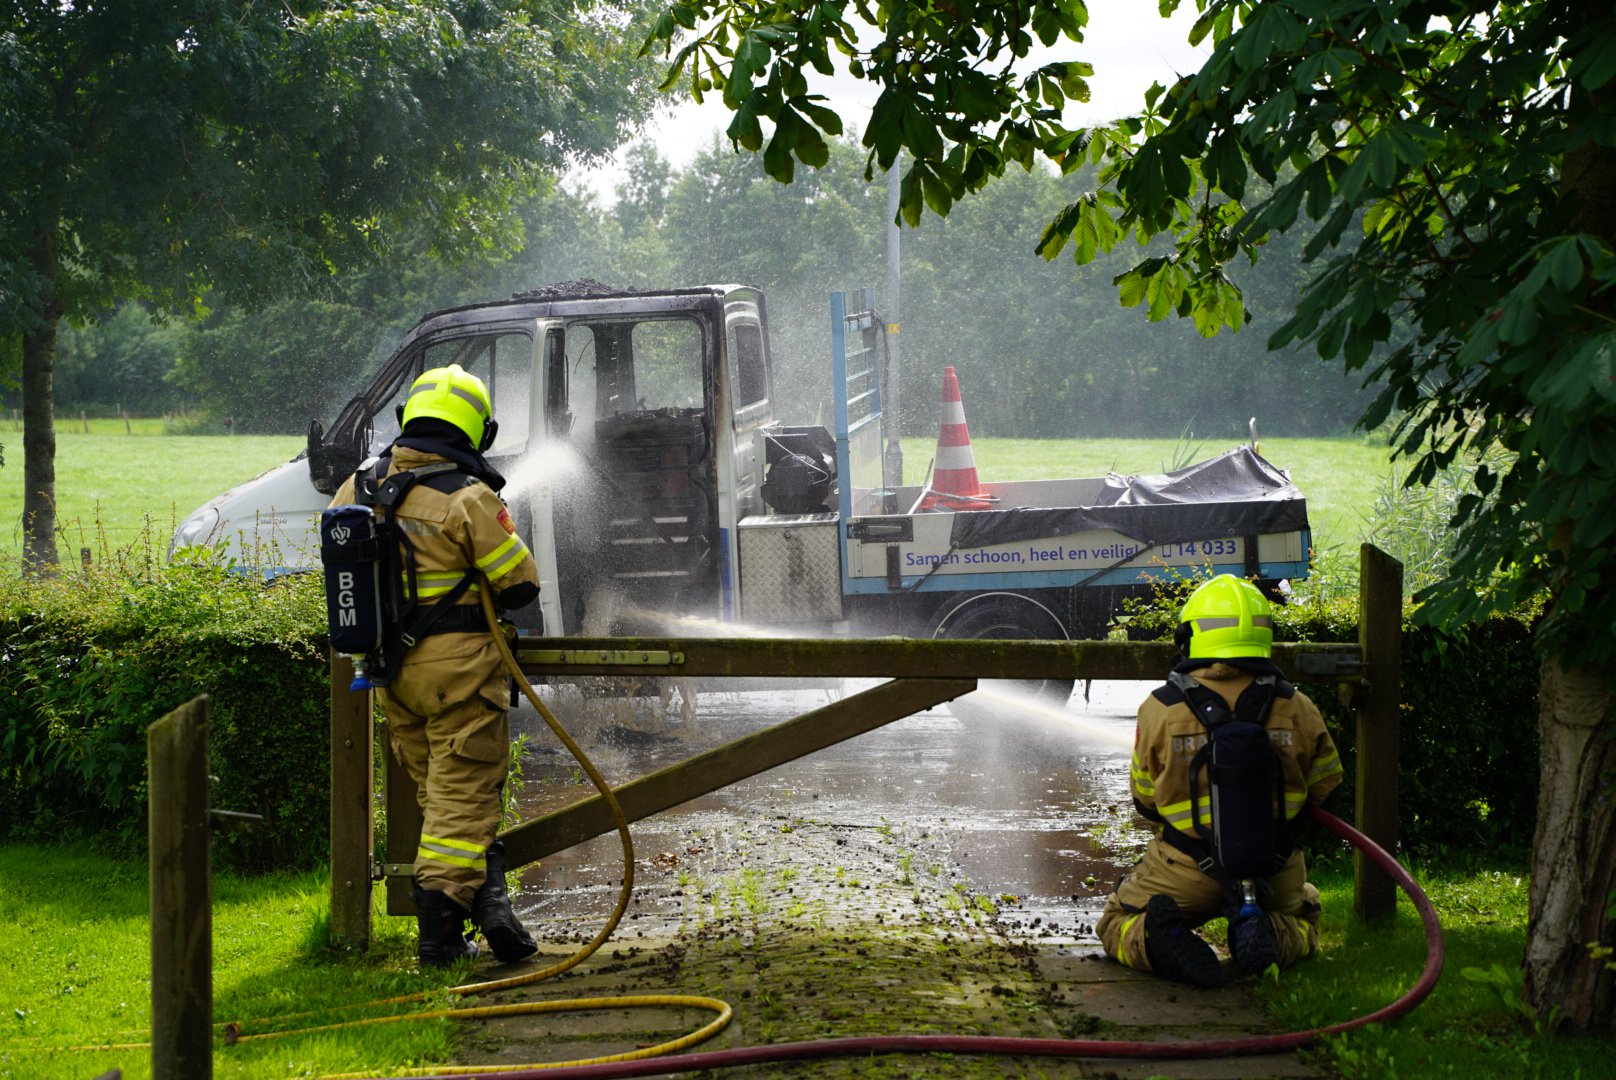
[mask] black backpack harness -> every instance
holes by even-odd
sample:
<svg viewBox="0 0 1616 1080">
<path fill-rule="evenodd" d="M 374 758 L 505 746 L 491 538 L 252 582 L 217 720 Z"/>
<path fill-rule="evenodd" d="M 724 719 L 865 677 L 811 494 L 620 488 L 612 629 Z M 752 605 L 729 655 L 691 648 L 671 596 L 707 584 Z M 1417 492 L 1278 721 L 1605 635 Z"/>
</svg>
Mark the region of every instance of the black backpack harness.
<svg viewBox="0 0 1616 1080">
<path fill-rule="evenodd" d="M 389 685 L 408 650 L 426 636 L 488 629 L 481 609 L 458 604 L 479 574 L 472 568 L 442 597 L 429 603 L 420 601 L 413 542 L 397 519 L 397 509 L 417 483 L 447 494 L 481 481 L 452 460 L 387 474 L 391 458 L 390 451 L 363 463 L 354 478 L 355 503 L 326 509 L 321 520 L 321 554 L 326 573 L 328 619 L 333 649 L 363 659 L 354 687 Z"/>
<path fill-rule="evenodd" d="M 1189 762 L 1191 824 L 1201 836 L 1191 836 L 1165 821 L 1158 811 L 1144 814 L 1162 825 L 1162 840 L 1196 862 L 1197 867 L 1219 882 L 1232 900 L 1241 899 L 1247 882 L 1264 882 L 1287 862 L 1296 846 L 1293 824 L 1286 817 L 1286 791 L 1282 760 L 1269 738 L 1266 724 L 1275 701 L 1293 696 L 1296 689 L 1276 673 L 1263 673 L 1241 693 L 1232 712 L 1220 694 L 1197 683 L 1189 674 L 1175 670 L 1153 696 L 1165 705 L 1184 703 L 1203 725 L 1208 737 Z M 1207 768 L 1207 790 L 1201 790 L 1201 768 Z M 1210 818 L 1203 817 L 1202 800 L 1210 801 Z"/>
</svg>

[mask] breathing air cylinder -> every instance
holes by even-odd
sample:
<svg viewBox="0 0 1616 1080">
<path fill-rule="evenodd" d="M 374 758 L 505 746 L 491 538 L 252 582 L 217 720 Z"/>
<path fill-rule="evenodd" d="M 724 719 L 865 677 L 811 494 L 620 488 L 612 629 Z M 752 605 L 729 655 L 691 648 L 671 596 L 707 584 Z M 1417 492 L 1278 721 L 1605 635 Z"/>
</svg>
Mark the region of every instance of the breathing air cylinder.
<svg viewBox="0 0 1616 1080">
<path fill-rule="evenodd" d="M 1259 725 L 1233 719 L 1213 729 L 1208 747 L 1212 829 L 1211 841 L 1219 862 L 1234 879 L 1266 877 L 1276 869 L 1276 795 L 1283 800 L 1283 779 L 1266 730 Z"/>
<path fill-rule="evenodd" d="M 384 646 L 383 596 L 380 575 L 382 561 L 381 538 L 377 520 L 370 508 L 358 505 L 343 505 L 324 510 L 320 521 L 321 557 L 324 566 L 329 634 L 333 650 L 354 657 L 357 672 L 352 689 L 364 689 L 371 686 L 365 672 L 365 658 Z"/>
</svg>

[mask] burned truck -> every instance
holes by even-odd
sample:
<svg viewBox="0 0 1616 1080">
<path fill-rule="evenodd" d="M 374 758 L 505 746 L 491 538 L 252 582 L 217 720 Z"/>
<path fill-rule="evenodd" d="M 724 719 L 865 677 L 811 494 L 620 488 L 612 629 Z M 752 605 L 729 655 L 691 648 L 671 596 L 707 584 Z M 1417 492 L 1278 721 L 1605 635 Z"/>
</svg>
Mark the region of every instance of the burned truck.
<svg viewBox="0 0 1616 1080">
<path fill-rule="evenodd" d="M 1203 571 L 1236 573 L 1272 592 L 1307 573 L 1309 537 L 1305 500 L 1286 476 L 1246 445 L 1170 474 L 985 483 L 969 502 L 928 497 L 927 487 L 883 482 L 881 468 L 887 421 L 882 410 L 880 322 L 871 290 L 831 294 L 825 392 L 833 426 L 787 426 L 777 416 L 765 299 L 759 289 L 732 284 L 634 293 L 583 283 L 432 313 L 421 320 L 326 429 L 316 422 L 300 457 L 209 502 L 181 523 L 172 546 L 211 545 L 255 552 L 269 573 L 318 568 L 317 517 L 344 478 L 397 434 L 395 410 L 420 372 L 455 362 L 488 385 L 500 427 L 488 457 L 509 479 L 503 495 L 541 570 L 541 600 L 517 619 L 529 631 L 553 635 L 725 631 L 745 623 L 794 633 L 1050 639 L 1102 636 L 1122 603 L 1170 577 Z"/>
</svg>

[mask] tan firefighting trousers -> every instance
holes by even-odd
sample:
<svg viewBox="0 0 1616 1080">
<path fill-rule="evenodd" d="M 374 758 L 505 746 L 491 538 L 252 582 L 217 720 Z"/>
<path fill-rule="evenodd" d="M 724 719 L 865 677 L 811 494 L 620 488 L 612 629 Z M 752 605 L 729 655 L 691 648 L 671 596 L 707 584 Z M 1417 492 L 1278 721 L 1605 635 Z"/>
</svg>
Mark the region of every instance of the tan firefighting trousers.
<svg viewBox="0 0 1616 1080">
<path fill-rule="evenodd" d="M 414 869 L 422 888 L 442 891 L 469 910 L 473 895 L 486 877 L 486 851 L 499 829 L 502 807 L 502 788 L 508 769 L 508 720 L 504 703 L 508 685 L 497 648 L 487 634 L 453 634 L 430 636 L 416 646 L 389 687 L 380 693 L 394 754 L 418 786 L 417 798 L 424 819 Z"/>
<path fill-rule="evenodd" d="M 1143 910 L 1151 895 L 1162 894 L 1172 896 L 1193 928 L 1225 915 L 1225 895 L 1217 880 L 1202 872 L 1187 856 L 1158 839 L 1151 840 L 1142 859 L 1112 894 L 1095 928 L 1107 954 L 1129 967 L 1147 971 L 1152 969 L 1146 954 Z M 1279 872 L 1269 879 L 1271 892 L 1262 898 L 1276 933 L 1280 967 L 1286 967 L 1316 952 L 1320 911 L 1318 890 L 1306 880 L 1305 856 L 1298 849 Z"/>
</svg>

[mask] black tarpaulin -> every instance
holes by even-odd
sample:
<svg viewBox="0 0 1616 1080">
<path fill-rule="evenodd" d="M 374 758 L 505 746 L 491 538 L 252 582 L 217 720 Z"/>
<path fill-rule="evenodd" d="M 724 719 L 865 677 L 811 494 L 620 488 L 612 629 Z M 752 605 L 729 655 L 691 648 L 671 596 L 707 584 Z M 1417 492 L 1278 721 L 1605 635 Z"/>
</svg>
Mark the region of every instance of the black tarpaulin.
<svg viewBox="0 0 1616 1080">
<path fill-rule="evenodd" d="M 1123 476 L 1113 473 L 1108 476 L 1098 504 L 1084 507 L 1032 508 L 957 512 L 953 519 L 950 543 L 957 550 L 1106 529 L 1149 545 L 1293 531 L 1307 528 L 1306 502 L 1296 487 L 1280 472 L 1246 446 L 1219 456 L 1167 474 Z"/>
</svg>

